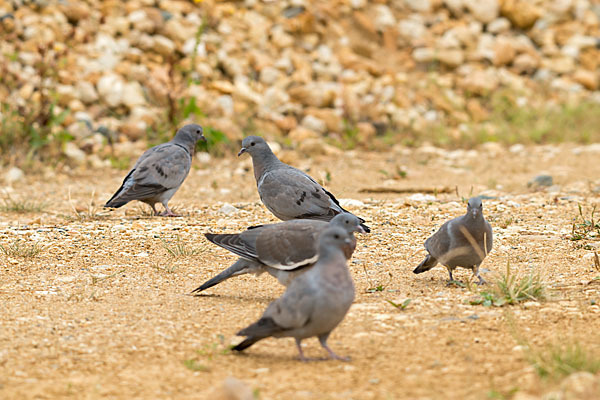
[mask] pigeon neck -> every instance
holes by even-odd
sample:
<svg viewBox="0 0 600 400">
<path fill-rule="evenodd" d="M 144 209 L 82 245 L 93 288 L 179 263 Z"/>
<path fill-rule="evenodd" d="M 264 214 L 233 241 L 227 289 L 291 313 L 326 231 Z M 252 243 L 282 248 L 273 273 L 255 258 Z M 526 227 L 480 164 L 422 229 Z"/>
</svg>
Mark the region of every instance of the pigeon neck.
<svg viewBox="0 0 600 400">
<path fill-rule="evenodd" d="M 172 143 L 184 149 L 191 156 L 192 156 L 194 151 L 195 145 L 195 141 L 193 140 L 189 137 L 188 136 L 176 135 L 174 139 L 173 138 Z"/>
<path fill-rule="evenodd" d="M 343 253 L 342 249 L 336 248 L 319 248 L 319 258 L 318 258 L 320 266 L 331 265 L 336 265 L 339 263 L 331 263 L 331 261 L 338 259 L 344 260 L 345 264 L 345 257 Z"/>
<path fill-rule="evenodd" d="M 278 164 L 281 164 L 281 162 L 274 154 L 270 149 L 265 149 L 264 151 L 256 155 L 256 157 L 252 157 L 254 173 L 256 178 L 257 182 L 263 174 L 267 171 L 271 169 Z"/>
</svg>

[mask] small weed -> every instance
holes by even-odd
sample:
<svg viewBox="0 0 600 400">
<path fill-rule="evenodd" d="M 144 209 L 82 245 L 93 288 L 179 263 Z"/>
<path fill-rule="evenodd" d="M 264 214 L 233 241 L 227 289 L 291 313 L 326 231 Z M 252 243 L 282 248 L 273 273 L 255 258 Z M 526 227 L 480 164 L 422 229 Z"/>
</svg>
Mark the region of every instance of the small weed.
<svg viewBox="0 0 600 400">
<path fill-rule="evenodd" d="M 89 203 L 84 207 L 76 206 L 72 200 L 70 188 L 69 187 L 68 193 L 68 197 L 70 205 L 73 212 L 73 216 L 67 216 L 68 219 L 72 219 L 83 222 L 83 221 L 96 220 L 102 219 L 106 217 L 106 214 L 100 212 L 100 208 L 96 204 L 94 199 L 95 195 L 95 191 L 92 191 L 91 197 Z"/>
<path fill-rule="evenodd" d="M 103 281 L 111 279 L 120 274 L 126 271 L 126 269 L 124 268 L 120 270 L 109 275 L 99 277 L 97 276 L 92 276 L 92 284 L 94 285 Z M 93 293 L 91 297 L 95 296 L 94 295 Z"/>
<path fill-rule="evenodd" d="M 511 272 L 510 263 L 507 262 L 506 274 L 500 274 L 500 278 L 495 281 L 491 290 L 480 292 L 478 297 L 469 303 L 473 305 L 495 306 L 500 307 L 506 305 L 513 305 L 525 301 L 543 301 L 547 299 L 547 288 L 545 283 L 538 272 L 533 272 L 525 276 L 519 277 Z"/>
<path fill-rule="evenodd" d="M 515 394 L 519 391 L 519 390 L 520 389 L 515 387 L 507 391 L 501 391 L 494 389 L 490 390 L 487 394 L 487 398 L 489 399 L 500 400 L 507 400 L 512 399 Z"/>
<path fill-rule="evenodd" d="M 396 303 L 390 300 L 386 300 L 387 302 L 397 309 L 401 310 L 402 311 L 406 309 L 411 302 L 413 300 L 411 299 L 410 298 L 405 300 L 401 303 Z"/>
<path fill-rule="evenodd" d="M 534 367 L 540 377 L 546 379 L 558 379 L 576 372 L 582 371 L 586 371 L 594 374 L 600 371 L 600 359 L 592 352 L 584 348 L 579 343 L 570 343 L 566 344 L 557 344 L 545 347 L 545 349 L 531 350 L 528 356 L 530 362 Z"/>
<path fill-rule="evenodd" d="M 14 199 L 10 197 L 6 197 L 0 205 L 0 211 L 4 212 L 25 213 L 41 212 L 47 207 L 47 203 L 43 202 L 39 202 L 34 200 L 18 199 Z"/>
<path fill-rule="evenodd" d="M 161 237 L 161 241 L 163 246 L 171 256 L 176 258 L 183 257 L 187 257 L 196 255 L 200 253 L 200 250 L 197 248 L 193 248 L 189 246 L 178 236 L 177 236 L 176 240 L 172 242 L 168 242 Z"/>
<path fill-rule="evenodd" d="M 161 266 L 160 263 L 156 262 L 156 263 L 151 264 L 151 268 L 152 267 L 158 271 L 161 272 L 173 273 L 176 271 L 177 267 L 175 264 L 172 264 L 170 263 L 164 266 Z"/>
<path fill-rule="evenodd" d="M 109 160 L 112 167 L 121 170 L 128 170 L 131 164 L 131 158 L 128 156 L 119 156 L 121 157 L 114 156 L 110 156 Z"/>
<path fill-rule="evenodd" d="M 503 229 L 505 229 L 514 222 L 514 221 L 512 217 L 507 217 L 509 218 L 506 218 L 502 221 L 499 223 L 499 227 Z"/>
<path fill-rule="evenodd" d="M 366 289 L 367 294 L 368 293 L 383 292 L 385 289 L 386 285 L 390 283 L 393 277 L 393 275 L 389 272 L 388 271 L 389 278 L 388 282 L 385 284 L 376 284 L 370 280 L 365 266 L 363 266 L 363 270 L 364 272 L 370 287 Z"/>
<path fill-rule="evenodd" d="M 7 256 L 12 257 L 26 258 L 27 259 L 37 257 L 44 249 L 44 247 L 35 242 L 28 243 L 28 242 L 22 239 L 16 238 L 12 243 L 5 245 L 0 244 L 0 251 Z"/>
<path fill-rule="evenodd" d="M 189 360 L 184 360 L 183 365 L 187 368 L 192 371 L 206 372 L 210 371 L 210 368 L 196 360 L 192 359 L 187 359 Z"/>
<path fill-rule="evenodd" d="M 594 219 L 596 209 L 596 205 L 594 205 L 591 211 L 589 218 L 584 217 L 583 209 L 579 203 L 578 205 L 579 215 L 575 218 L 572 227 L 572 231 L 571 235 L 569 239 L 575 241 L 586 239 L 590 239 L 595 237 L 600 236 L 600 222 Z"/>
</svg>

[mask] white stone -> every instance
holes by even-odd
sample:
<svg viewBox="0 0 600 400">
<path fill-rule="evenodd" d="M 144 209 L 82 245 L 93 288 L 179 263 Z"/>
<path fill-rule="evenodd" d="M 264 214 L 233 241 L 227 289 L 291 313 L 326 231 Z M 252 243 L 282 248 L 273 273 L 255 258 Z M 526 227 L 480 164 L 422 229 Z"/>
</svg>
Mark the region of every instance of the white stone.
<svg viewBox="0 0 600 400">
<path fill-rule="evenodd" d="M 465 3 L 466 7 L 470 12 L 474 18 L 483 23 L 488 23 L 492 21 L 498 17 L 499 13 L 499 5 L 498 0 L 466 0 Z"/>
<path fill-rule="evenodd" d="M 356 199 L 352 199 L 344 198 L 338 200 L 341 206 L 344 207 L 364 207 L 365 205 L 366 204 L 361 201 Z"/>
<path fill-rule="evenodd" d="M 431 4 L 429 0 L 404 0 L 404 3 L 413 11 L 426 13 L 430 12 L 431 8 Z"/>
<path fill-rule="evenodd" d="M 432 202 L 437 200 L 435 196 L 428 194 L 416 193 L 412 195 L 407 198 L 411 201 L 422 202 Z"/>
<path fill-rule="evenodd" d="M 501 33 L 506 32 L 510 29 L 510 21 L 507 19 L 503 17 L 494 20 L 487 24 L 487 31 L 491 33 L 497 34 Z"/>
<path fill-rule="evenodd" d="M 145 105 L 146 101 L 144 94 L 143 89 L 139 82 L 133 81 L 125 84 L 123 89 L 123 93 L 122 102 L 130 109 L 136 106 Z"/>
<path fill-rule="evenodd" d="M 162 55 L 167 57 L 173 55 L 175 49 L 175 45 L 173 41 L 166 37 L 161 35 L 154 35 L 153 38 L 153 50 Z"/>
<path fill-rule="evenodd" d="M 237 208 L 232 205 L 228 203 L 226 203 L 217 211 L 222 214 L 229 215 L 236 213 L 239 211 Z"/>
<path fill-rule="evenodd" d="M 122 103 L 124 88 L 125 84 L 122 78 L 118 75 L 114 73 L 108 73 L 100 78 L 97 84 L 97 89 L 100 96 L 105 103 L 111 107 L 116 107 Z"/>
<path fill-rule="evenodd" d="M 280 71 L 276 68 L 268 66 L 263 68 L 260 72 L 260 76 L 259 78 L 260 82 L 266 85 L 271 85 L 275 83 L 280 77 Z"/>
<path fill-rule="evenodd" d="M 421 63 L 430 62 L 434 61 L 435 57 L 435 52 L 433 49 L 429 48 L 421 47 L 423 48 L 417 48 L 413 51 L 412 55 L 414 60 Z"/>
<path fill-rule="evenodd" d="M 400 36 L 405 38 L 412 39 L 416 39 L 424 37 L 426 33 L 426 28 L 423 22 L 416 19 L 410 18 L 412 19 L 405 19 L 400 21 L 398 25 L 398 31 Z"/>
<path fill-rule="evenodd" d="M 327 127 L 326 123 L 322 120 L 318 118 L 311 115 L 307 115 L 302 119 L 301 124 L 302 126 L 306 128 L 322 134 L 326 132 L 327 131 Z"/>
<path fill-rule="evenodd" d="M 98 100 L 98 95 L 93 85 L 89 81 L 80 80 L 76 86 L 76 91 L 78 99 L 82 101 L 83 103 L 88 104 L 92 103 Z"/>
<path fill-rule="evenodd" d="M 396 20 L 393 14 L 388 6 L 381 4 L 374 6 L 376 13 L 374 20 L 374 24 L 379 30 L 383 30 L 386 28 L 391 27 L 396 25 Z"/>
<path fill-rule="evenodd" d="M 73 142 L 67 142 L 64 146 L 63 152 L 67 158 L 79 164 L 85 163 L 86 154 Z"/>
<path fill-rule="evenodd" d="M 10 185 L 11 184 L 18 181 L 22 180 L 25 176 L 24 172 L 20 169 L 17 167 L 11 167 L 6 173 L 4 177 L 6 183 Z"/>
<path fill-rule="evenodd" d="M 229 95 L 220 95 L 216 100 L 216 102 L 221 110 L 222 110 L 223 114 L 228 115 L 232 115 L 234 111 L 234 103 L 233 98 Z"/>
</svg>

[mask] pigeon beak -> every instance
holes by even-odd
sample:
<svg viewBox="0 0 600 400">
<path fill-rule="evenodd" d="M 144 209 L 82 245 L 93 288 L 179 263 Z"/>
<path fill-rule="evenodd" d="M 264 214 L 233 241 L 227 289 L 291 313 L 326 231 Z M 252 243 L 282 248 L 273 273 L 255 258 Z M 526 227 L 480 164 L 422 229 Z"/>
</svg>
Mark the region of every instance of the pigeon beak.
<svg viewBox="0 0 600 400">
<path fill-rule="evenodd" d="M 357 225 L 356 232 L 362 233 L 366 233 L 366 232 L 363 227 L 359 225 L 358 227 Z"/>
<path fill-rule="evenodd" d="M 238 157 L 245 153 L 248 150 L 244 147 L 242 147 L 238 154 Z"/>
<path fill-rule="evenodd" d="M 350 238 L 346 238 L 345 240 L 344 238 L 344 243 L 348 245 L 352 243 L 351 242 Z"/>
<path fill-rule="evenodd" d="M 206 142 L 207 142 L 207 140 L 205 136 L 201 135 L 200 140 Z"/>
</svg>

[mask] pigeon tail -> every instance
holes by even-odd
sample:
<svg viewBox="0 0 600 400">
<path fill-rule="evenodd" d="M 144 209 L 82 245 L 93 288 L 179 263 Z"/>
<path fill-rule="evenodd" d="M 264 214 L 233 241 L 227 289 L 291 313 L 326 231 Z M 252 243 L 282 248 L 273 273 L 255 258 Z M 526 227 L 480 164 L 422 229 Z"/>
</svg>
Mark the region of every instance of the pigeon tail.
<svg viewBox="0 0 600 400">
<path fill-rule="evenodd" d="M 241 351 L 251 346 L 258 341 L 284 330 L 283 328 L 276 324 L 276 322 L 270 317 L 262 317 L 256 322 L 238 332 L 237 335 L 247 337 L 242 342 L 232 348 L 232 350 Z"/>
<path fill-rule="evenodd" d="M 232 277 L 245 274 L 252 273 L 259 274 L 264 271 L 257 265 L 252 265 L 248 260 L 240 259 L 228 268 L 223 271 L 214 277 L 210 279 L 192 291 L 191 293 L 197 293 L 201 292 L 218 284 Z"/>
<path fill-rule="evenodd" d="M 263 338 L 251 337 L 247 337 L 247 338 L 237 345 L 232 347 L 231 349 L 235 351 L 239 351 L 240 352 L 251 346 Z"/>
<path fill-rule="evenodd" d="M 428 254 L 424 260 L 413 270 L 413 273 L 417 274 L 422 273 L 428 271 L 434 267 L 437 263 L 437 259 L 432 256 Z"/>
<path fill-rule="evenodd" d="M 102 207 L 107 208 L 117 208 L 121 207 L 129 202 L 128 200 L 123 200 L 116 197 L 119 192 L 118 192 Z"/>
<path fill-rule="evenodd" d="M 364 220 L 361 219 L 363 218 L 358 218 L 362 220 L 360 225 L 364 230 L 366 233 L 370 233 L 371 231 L 370 227 L 364 224 Z"/>
</svg>

